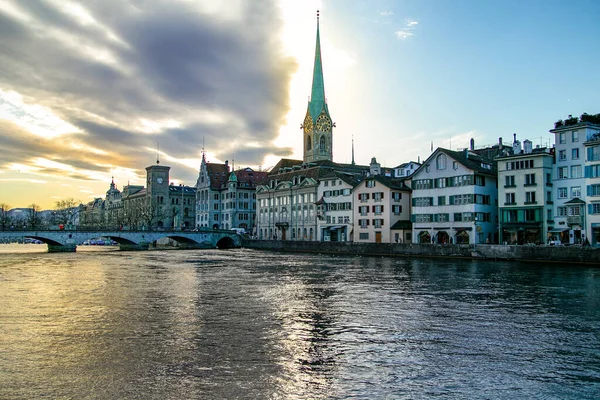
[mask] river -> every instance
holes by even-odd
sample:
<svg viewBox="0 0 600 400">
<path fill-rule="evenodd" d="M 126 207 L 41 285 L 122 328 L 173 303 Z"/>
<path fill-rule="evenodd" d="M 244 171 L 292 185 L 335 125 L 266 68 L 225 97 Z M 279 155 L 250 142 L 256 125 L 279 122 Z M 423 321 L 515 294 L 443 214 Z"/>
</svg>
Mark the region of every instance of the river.
<svg viewBox="0 0 600 400">
<path fill-rule="evenodd" d="M 600 391 L 600 268 L 590 266 L 507 262 L 285 254 L 242 249 L 213 250 L 120 252 L 110 248 L 79 248 L 77 253 L 47 254 L 41 245 L 0 245 L 0 399 L 296 399 L 480 399 L 596 399 Z"/>
</svg>

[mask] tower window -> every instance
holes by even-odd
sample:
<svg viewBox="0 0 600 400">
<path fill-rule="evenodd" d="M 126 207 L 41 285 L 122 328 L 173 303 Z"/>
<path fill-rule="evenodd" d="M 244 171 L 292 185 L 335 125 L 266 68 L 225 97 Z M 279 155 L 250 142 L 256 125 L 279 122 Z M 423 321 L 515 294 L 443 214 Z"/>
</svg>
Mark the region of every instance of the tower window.
<svg viewBox="0 0 600 400">
<path fill-rule="evenodd" d="M 310 151 L 312 149 L 312 145 L 311 136 L 309 135 L 307 136 L 307 140 L 306 147 L 307 151 Z"/>
<path fill-rule="evenodd" d="M 319 142 L 320 149 L 322 153 L 325 153 L 327 149 L 326 148 L 326 142 L 325 135 L 322 135 L 320 138 L 320 144 Z"/>
</svg>

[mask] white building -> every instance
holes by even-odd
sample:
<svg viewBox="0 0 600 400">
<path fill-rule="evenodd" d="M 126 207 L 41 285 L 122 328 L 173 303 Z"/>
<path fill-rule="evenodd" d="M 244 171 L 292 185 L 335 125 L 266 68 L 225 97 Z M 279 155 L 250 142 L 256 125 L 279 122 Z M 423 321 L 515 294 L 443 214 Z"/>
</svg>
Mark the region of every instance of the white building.
<svg viewBox="0 0 600 400">
<path fill-rule="evenodd" d="M 410 198 L 411 189 L 400 179 L 396 179 L 386 176 L 372 174 L 363 180 L 353 190 L 354 212 L 354 233 L 353 238 L 354 242 L 367 242 L 384 243 L 403 242 L 408 243 L 412 242 Z"/>
<path fill-rule="evenodd" d="M 438 147 L 412 176 L 412 204 L 413 240 L 417 243 L 493 243 L 497 241 L 497 172 L 492 160 L 481 156 L 474 151 L 471 145 L 472 150 L 453 151 Z M 492 154 L 487 148 L 485 154 Z"/>
<path fill-rule="evenodd" d="M 553 220 L 552 171 L 554 160 L 554 152 L 547 148 L 539 148 L 533 149 L 531 141 L 525 139 L 522 151 L 519 142 L 515 139 L 514 154 L 497 157 L 498 181 L 499 216 L 499 242 L 510 244 L 538 244 L 547 242 L 549 235 L 553 236 Z"/>
<path fill-rule="evenodd" d="M 317 208 L 317 240 L 322 241 L 352 241 L 353 223 L 353 213 L 352 190 L 361 181 L 356 175 L 332 170 L 329 176 L 323 176 L 320 181 L 317 191 L 317 198 L 320 199 L 316 202 Z"/>
<path fill-rule="evenodd" d="M 394 168 L 394 173 L 393 177 L 396 178 L 406 178 L 413 174 L 421 165 L 420 163 L 412 161 L 408 161 L 410 162 L 400 164 L 400 165 Z"/>
<path fill-rule="evenodd" d="M 561 238 L 563 242 L 573 244 L 591 242 L 597 243 L 596 235 L 592 235 L 592 227 L 598 228 L 600 221 L 599 216 L 593 211 L 600 206 L 595 206 L 598 194 L 595 193 L 598 175 L 595 171 L 600 169 L 599 162 L 594 154 L 595 143 L 600 133 L 600 116 L 590 116 L 585 114 L 578 118 L 570 116 L 564 121 L 558 121 L 550 132 L 555 135 L 555 149 L 556 161 L 554 173 L 555 216 L 554 221 L 555 229 L 563 229 Z M 590 219 L 588 222 L 588 211 L 592 211 Z M 594 232 L 600 230 L 594 228 Z"/>
</svg>

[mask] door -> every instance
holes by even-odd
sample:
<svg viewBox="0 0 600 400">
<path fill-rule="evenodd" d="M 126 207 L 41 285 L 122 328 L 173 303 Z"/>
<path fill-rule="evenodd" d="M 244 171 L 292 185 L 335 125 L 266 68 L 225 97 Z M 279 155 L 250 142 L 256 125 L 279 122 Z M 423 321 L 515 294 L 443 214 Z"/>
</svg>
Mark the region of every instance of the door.
<svg viewBox="0 0 600 400">
<path fill-rule="evenodd" d="M 286 229 L 284 228 L 282 228 L 282 240 L 285 241 L 286 239 Z"/>
<path fill-rule="evenodd" d="M 382 241 L 382 236 L 381 232 L 375 232 L 375 242 L 377 243 L 381 243 Z"/>
</svg>

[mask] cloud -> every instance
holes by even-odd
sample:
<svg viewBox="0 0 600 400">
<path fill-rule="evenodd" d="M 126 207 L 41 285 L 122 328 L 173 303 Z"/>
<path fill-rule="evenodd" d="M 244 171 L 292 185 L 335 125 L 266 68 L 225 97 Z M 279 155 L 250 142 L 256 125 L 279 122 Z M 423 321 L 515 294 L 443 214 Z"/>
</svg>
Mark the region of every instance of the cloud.
<svg viewBox="0 0 600 400">
<path fill-rule="evenodd" d="M 379 14 L 382 16 L 390 16 L 394 14 L 392 11 L 384 11 Z"/>
<path fill-rule="evenodd" d="M 288 111 L 288 87 L 297 63 L 285 55 L 277 34 L 283 26 L 274 0 L 233 1 L 228 7 L 213 7 L 210 2 L 168 1 L 159 0 L 107 2 L 103 0 L 72 2 L 50 0 L 46 2 L 18 2 L 0 10 L 0 34 L 2 41 L 0 66 L 0 170 L 16 164 L 28 167 L 37 174 L 85 180 L 103 179 L 111 171 L 122 169 L 143 180 L 144 168 L 154 162 L 156 146 L 176 164 L 182 165 L 176 175 L 190 183 L 196 179 L 202 143 L 221 160 L 235 156 L 237 165 L 258 165 L 269 155 L 289 156 L 292 150 L 273 145 Z M 65 167 L 39 167 L 40 159 L 59 163 Z M 198 160 L 196 168 L 186 167 L 194 159 Z M 251 142 L 260 146 L 247 146 Z"/>
<path fill-rule="evenodd" d="M 418 21 L 407 19 L 405 23 L 404 27 L 395 32 L 396 36 L 401 39 L 406 39 L 412 36 L 414 36 L 414 30 L 418 24 Z"/>
</svg>

